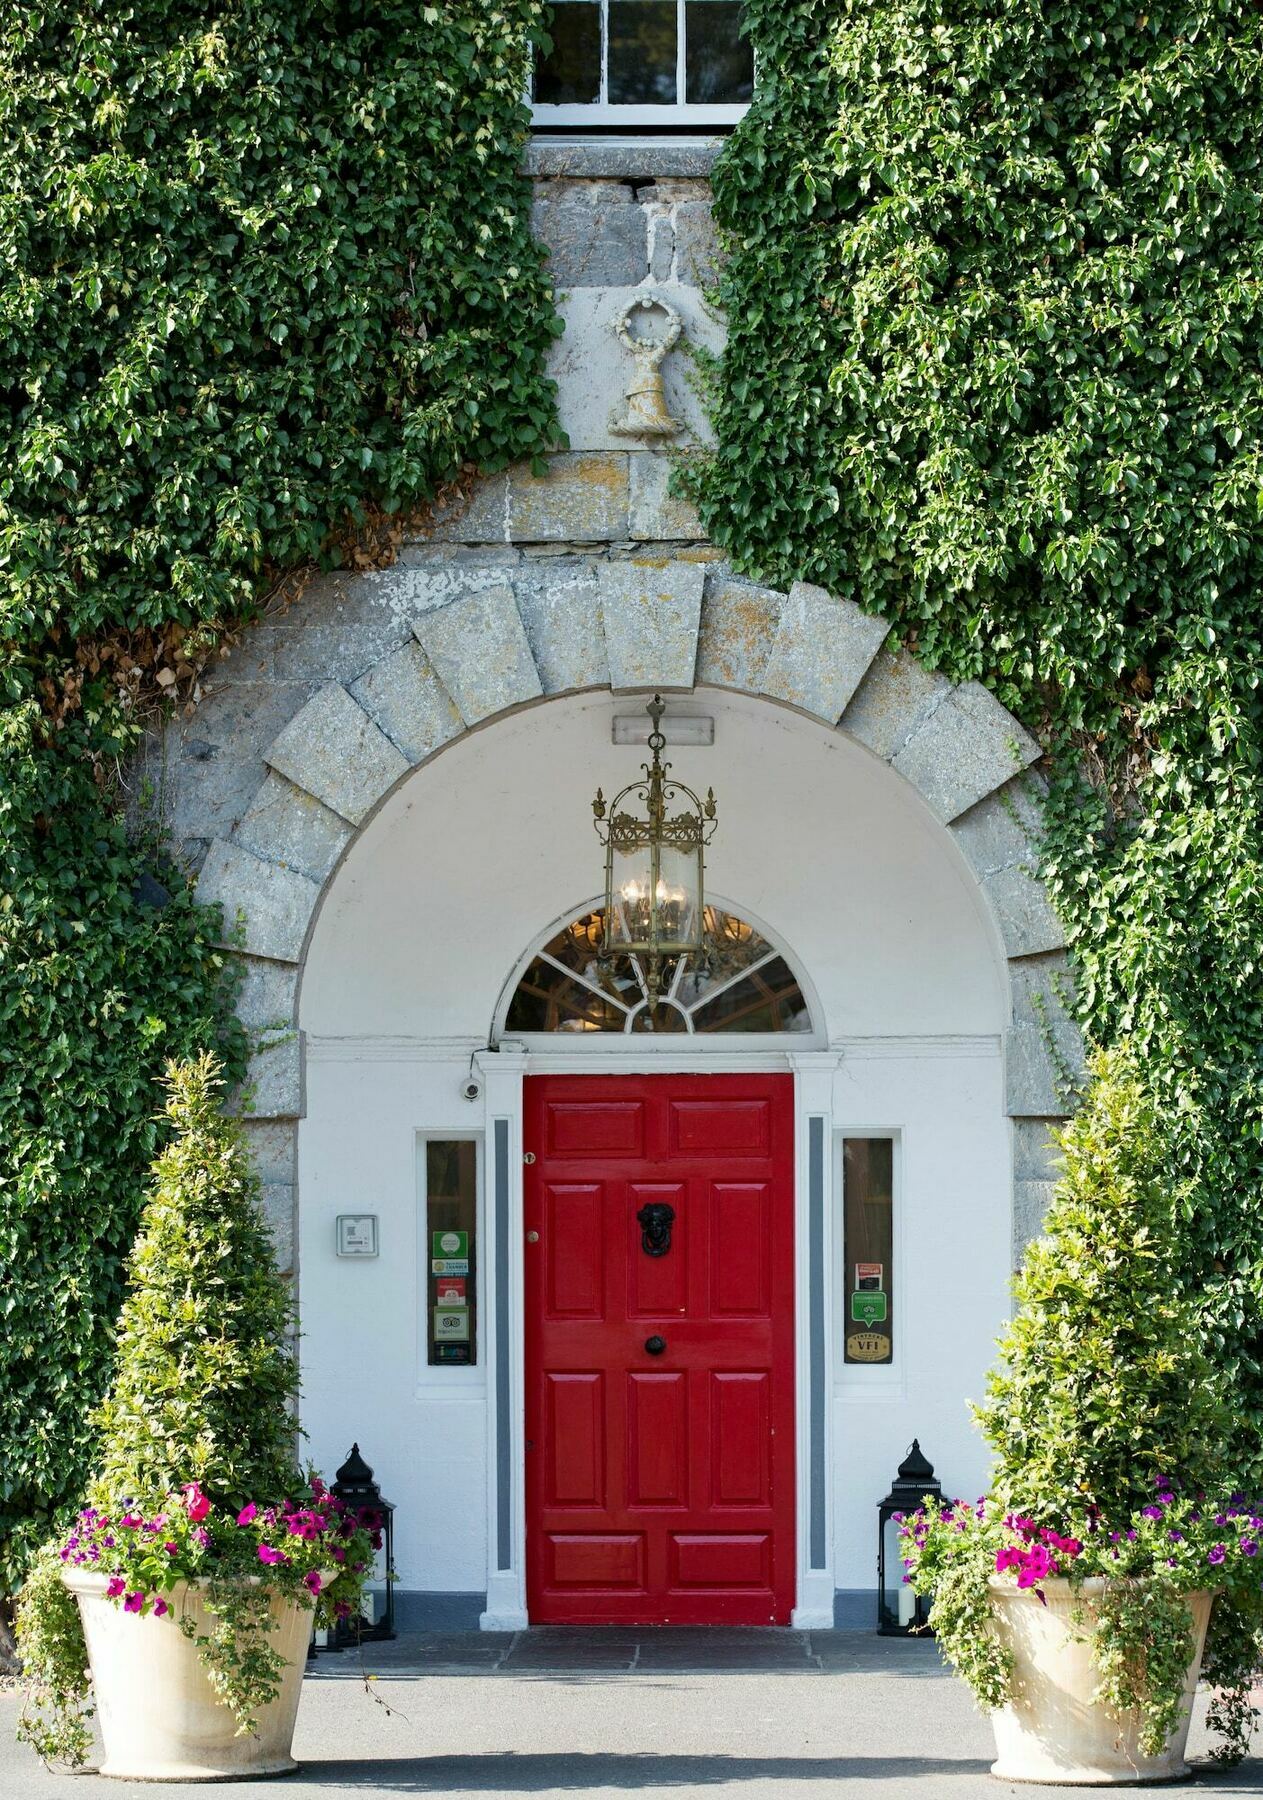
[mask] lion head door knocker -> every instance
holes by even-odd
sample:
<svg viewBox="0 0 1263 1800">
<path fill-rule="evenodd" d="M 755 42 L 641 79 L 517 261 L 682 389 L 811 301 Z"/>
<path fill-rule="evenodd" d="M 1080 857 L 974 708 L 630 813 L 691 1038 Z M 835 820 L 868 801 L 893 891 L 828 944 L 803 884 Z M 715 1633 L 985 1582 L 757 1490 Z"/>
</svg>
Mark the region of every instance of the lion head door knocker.
<svg viewBox="0 0 1263 1800">
<path fill-rule="evenodd" d="M 661 437 L 677 435 L 684 427 L 667 409 L 661 364 L 682 335 L 682 320 L 674 308 L 661 297 L 649 291 L 638 294 L 613 320 L 611 327 L 620 344 L 633 356 L 634 366 L 623 397 L 611 410 L 609 425 L 612 434 L 639 437 Z M 633 333 L 632 320 L 638 320 L 642 330 Z"/>
<path fill-rule="evenodd" d="M 645 1253 L 652 1257 L 662 1257 L 669 1251 L 671 1243 L 671 1232 L 675 1217 L 674 1207 L 666 1203 L 657 1202 L 644 1204 L 635 1217 L 642 1230 L 642 1247 Z"/>
</svg>

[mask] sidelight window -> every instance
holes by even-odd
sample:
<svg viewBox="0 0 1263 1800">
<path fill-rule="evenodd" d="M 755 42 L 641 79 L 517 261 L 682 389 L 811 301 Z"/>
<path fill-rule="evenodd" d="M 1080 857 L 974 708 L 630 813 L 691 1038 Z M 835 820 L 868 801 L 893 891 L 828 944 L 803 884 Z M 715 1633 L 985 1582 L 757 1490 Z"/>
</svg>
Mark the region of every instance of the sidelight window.
<svg viewBox="0 0 1263 1800">
<path fill-rule="evenodd" d="M 537 125 L 722 124 L 736 122 L 753 97 L 753 52 L 743 32 L 740 0 L 555 0 L 550 28 L 551 49 L 537 51 L 533 76 L 533 112 Z"/>
<path fill-rule="evenodd" d="M 893 1362 L 895 1285 L 894 1280 L 894 1139 L 888 1136 L 854 1137 L 843 1139 L 842 1171 L 844 1230 L 843 1327 L 844 1362 L 848 1365 L 887 1365 Z"/>
<path fill-rule="evenodd" d="M 426 1363 L 436 1367 L 470 1366 L 477 1362 L 478 1142 L 473 1138 L 435 1138 L 421 1143 L 423 1195 L 422 1230 L 423 1288 L 426 1298 Z"/>
</svg>

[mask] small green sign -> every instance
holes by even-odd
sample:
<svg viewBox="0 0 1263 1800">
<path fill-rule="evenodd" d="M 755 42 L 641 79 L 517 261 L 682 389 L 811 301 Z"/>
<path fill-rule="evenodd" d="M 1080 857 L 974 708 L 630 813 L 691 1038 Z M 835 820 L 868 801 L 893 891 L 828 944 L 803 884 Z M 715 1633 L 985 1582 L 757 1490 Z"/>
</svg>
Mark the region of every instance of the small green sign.
<svg viewBox="0 0 1263 1800">
<path fill-rule="evenodd" d="M 432 1258 L 469 1258 L 469 1233 L 465 1231 L 432 1231 Z"/>
<path fill-rule="evenodd" d="M 866 1325 L 884 1322 L 887 1317 L 887 1297 L 884 1292 L 858 1291 L 851 1294 L 851 1317 L 854 1321 Z"/>
</svg>

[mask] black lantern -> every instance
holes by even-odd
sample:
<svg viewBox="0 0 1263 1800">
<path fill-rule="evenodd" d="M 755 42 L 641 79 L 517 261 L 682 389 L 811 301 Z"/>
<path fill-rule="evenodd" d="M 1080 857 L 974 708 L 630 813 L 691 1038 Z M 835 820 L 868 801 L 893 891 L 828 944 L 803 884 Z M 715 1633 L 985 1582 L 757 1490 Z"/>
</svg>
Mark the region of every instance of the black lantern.
<svg viewBox="0 0 1263 1800">
<path fill-rule="evenodd" d="M 393 1542 L 393 1504 L 384 1499 L 373 1477 L 373 1469 L 362 1459 L 357 1442 L 352 1448 L 347 1460 L 338 1470 L 330 1491 L 345 1506 L 359 1515 L 359 1522 L 368 1530 L 380 1530 L 385 1573 L 384 1593 L 380 1617 L 376 1615 L 376 1595 L 373 1596 L 375 1611 L 372 1621 L 362 1618 L 339 1619 L 328 1635 L 328 1648 L 338 1650 L 361 1643 L 391 1640 L 395 1638 L 393 1583 L 394 1573 Z"/>
<path fill-rule="evenodd" d="M 878 1632 L 883 1635 L 907 1635 L 926 1629 L 932 1599 L 916 1594 L 904 1583 L 899 1519 L 917 1511 L 927 1500 L 942 1504 L 941 1486 L 915 1438 L 908 1454 L 899 1467 L 889 1494 L 879 1502 L 878 1577 Z"/>
</svg>

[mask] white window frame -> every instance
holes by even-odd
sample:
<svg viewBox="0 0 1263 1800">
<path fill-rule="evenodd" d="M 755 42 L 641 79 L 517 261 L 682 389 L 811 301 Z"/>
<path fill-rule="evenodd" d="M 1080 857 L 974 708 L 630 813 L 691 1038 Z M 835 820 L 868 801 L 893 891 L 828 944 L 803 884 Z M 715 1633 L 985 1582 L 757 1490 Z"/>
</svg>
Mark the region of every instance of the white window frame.
<svg viewBox="0 0 1263 1800">
<path fill-rule="evenodd" d="M 636 129 L 646 126 L 673 126 L 692 124 L 702 126 L 735 125 L 748 110 L 749 102 L 708 104 L 678 101 L 674 104 L 613 104 L 607 100 L 608 74 L 605 48 L 608 44 L 608 0 L 596 0 L 600 10 L 602 51 L 599 98 L 594 102 L 562 104 L 535 103 L 532 74 L 530 101 L 535 126 L 568 127 L 623 125 Z M 677 0 L 677 94 L 685 93 L 685 0 Z"/>
</svg>

